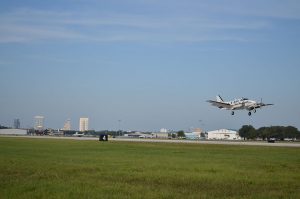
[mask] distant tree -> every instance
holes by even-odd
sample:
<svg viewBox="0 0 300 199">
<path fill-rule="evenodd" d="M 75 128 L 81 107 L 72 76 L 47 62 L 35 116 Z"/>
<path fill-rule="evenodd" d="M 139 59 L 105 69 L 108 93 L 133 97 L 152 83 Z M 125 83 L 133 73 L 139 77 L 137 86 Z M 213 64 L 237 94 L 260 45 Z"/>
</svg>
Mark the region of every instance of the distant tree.
<svg viewBox="0 0 300 199">
<path fill-rule="evenodd" d="M 257 135 L 258 137 L 263 139 L 264 140 L 269 137 L 269 132 L 267 127 L 262 127 L 257 130 Z"/>
<path fill-rule="evenodd" d="M 181 130 L 177 132 L 177 137 L 185 137 L 185 134 L 183 130 Z"/>
<path fill-rule="evenodd" d="M 84 134 L 87 135 L 96 135 L 95 130 L 87 130 L 89 131 L 85 131 Z"/>
<path fill-rule="evenodd" d="M 171 136 L 172 138 L 176 138 L 176 134 L 172 133 Z"/>
<path fill-rule="evenodd" d="M 63 131 L 65 136 L 70 136 L 76 133 L 76 131 L 74 130 L 65 130 Z"/>
<path fill-rule="evenodd" d="M 300 133 L 299 133 L 298 129 L 292 126 L 288 126 L 284 128 L 284 132 L 285 138 L 298 138 L 300 137 Z"/>
<path fill-rule="evenodd" d="M 0 129 L 9 129 L 9 127 L 4 126 L 0 125 Z"/>
<path fill-rule="evenodd" d="M 247 138 L 249 139 L 253 139 L 252 140 L 257 138 L 258 136 L 257 130 L 254 128 L 252 129 L 251 130 L 250 128 L 249 133 Z"/>
<path fill-rule="evenodd" d="M 245 139 L 254 139 L 257 135 L 255 128 L 251 125 L 244 125 L 239 131 L 239 133 L 240 137 L 241 137 Z"/>
<path fill-rule="evenodd" d="M 283 136 L 283 128 L 280 126 L 272 126 L 268 128 L 269 132 L 269 137 L 267 138 L 272 138 L 281 139 L 285 138 Z"/>
<path fill-rule="evenodd" d="M 279 140 L 283 140 L 286 138 L 295 138 L 299 139 L 300 137 L 300 133 L 297 128 L 296 128 L 292 126 L 286 126 L 288 127 L 280 126 L 262 127 L 257 130 L 256 130 L 250 125 L 244 125 L 239 131 L 240 136 L 244 138 L 245 139 L 249 139 L 262 138 L 263 140 L 271 138 L 275 138 Z"/>
</svg>

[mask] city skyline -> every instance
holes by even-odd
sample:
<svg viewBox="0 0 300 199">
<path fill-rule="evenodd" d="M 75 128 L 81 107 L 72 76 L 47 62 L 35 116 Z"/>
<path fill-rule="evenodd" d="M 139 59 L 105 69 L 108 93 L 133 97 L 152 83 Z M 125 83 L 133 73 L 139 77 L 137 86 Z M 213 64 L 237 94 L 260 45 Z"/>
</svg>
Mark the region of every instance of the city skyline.
<svg viewBox="0 0 300 199">
<path fill-rule="evenodd" d="M 220 0 L 214 1 L 163 1 L 149 0 L 143 1 L 89 0 L 85 1 L 55 0 L 50 2 L 31 0 L 25 2 L 20 0 L 0 1 L 0 88 L 2 92 L 0 100 L 0 124 L 10 126 L 14 118 L 19 118 L 23 128 L 32 127 L 32 118 L 36 115 L 42 115 L 46 118 L 44 126 L 58 129 L 63 128 L 65 119 L 70 117 L 77 129 L 78 118 L 87 115 L 90 119 L 90 129 L 157 131 L 162 128 L 180 130 L 198 127 L 205 130 L 225 129 L 237 129 L 246 124 L 258 128 L 262 126 L 294 126 L 300 129 L 299 85 L 300 63 L 300 2 L 295 0 L 279 1 L 275 0 L 231 1 Z M 237 111 L 233 117 L 229 112 L 216 109 L 208 104 L 206 100 L 212 99 L 219 94 L 226 100 L 243 97 L 276 105 L 262 109 L 250 117 L 244 111 Z"/>
</svg>

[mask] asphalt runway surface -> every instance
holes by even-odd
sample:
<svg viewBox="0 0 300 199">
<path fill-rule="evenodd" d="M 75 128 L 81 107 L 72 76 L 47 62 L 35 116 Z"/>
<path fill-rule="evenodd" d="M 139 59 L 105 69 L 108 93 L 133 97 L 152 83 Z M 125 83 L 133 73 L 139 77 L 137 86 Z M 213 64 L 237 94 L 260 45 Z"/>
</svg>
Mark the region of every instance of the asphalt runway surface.
<svg viewBox="0 0 300 199">
<path fill-rule="evenodd" d="M 109 138 L 109 141 L 120 142 L 141 142 L 148 143 L 146 142 L 153 143 L 174 143 L 195 144 L 210 144 L 231 145 L 237 145 L 258 146 L 263 146 L 282 147 L 300 147 L 300 142 L 281 142 L 269 143 L 266 141 L 245 141 L 213 140 L 187 140 L 165 139 L 161 139 L 139 138 Z M 1 135 L 1 137 L 15 137 L 38 139 L 64 139 L 85 141 L 93 140 L 97 141 L 100 139 L 97 137 L 67 137 L 45 136 L 19 136 Z"/>
</svg>

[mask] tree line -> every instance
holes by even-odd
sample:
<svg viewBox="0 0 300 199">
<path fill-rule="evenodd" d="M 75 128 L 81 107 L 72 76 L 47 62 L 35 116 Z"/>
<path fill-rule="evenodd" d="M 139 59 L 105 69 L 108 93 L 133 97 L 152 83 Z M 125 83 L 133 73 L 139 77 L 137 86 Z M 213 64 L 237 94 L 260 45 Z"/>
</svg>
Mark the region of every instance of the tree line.
<svg viewBox="0 0 300 199">
<path fill-rule="evenodd" d="M 4 126 L 0 125 L 0 129 L 9 129 L 9 127 Z"/>
<path fill-rule="evenodd" d="M 290 139 L 299 139 L 300 137 L 300 133 L 296 127 L 290 126 L 279 126 L 263 127 L 256 129 L 252 126 L 250 125 L 243 125 L 239 131 L 239 134 L 242 138 L 247 139 L 261 139 L 265 140 L 267 139 L 274 138 L 278 140 L 283 140 L 287 138 Z"/>
</svg>

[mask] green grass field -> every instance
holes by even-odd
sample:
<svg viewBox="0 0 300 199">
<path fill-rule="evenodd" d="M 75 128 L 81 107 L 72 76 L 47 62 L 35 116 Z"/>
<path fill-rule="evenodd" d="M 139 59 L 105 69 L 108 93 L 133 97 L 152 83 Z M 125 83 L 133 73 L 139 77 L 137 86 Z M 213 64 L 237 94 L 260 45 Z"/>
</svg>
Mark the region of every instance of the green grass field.
<svg viewBox="0 0 300 199">
<path fill-rule="evenodd" d="M 145 143 L 110 142 L 64 140 L 42 139 L 10 138 L 0 137 L 0 198 L 144 198 L 300 198 L 300 148 L 294 148 L 242 146 L 186 144 Z"/>
</svg>

